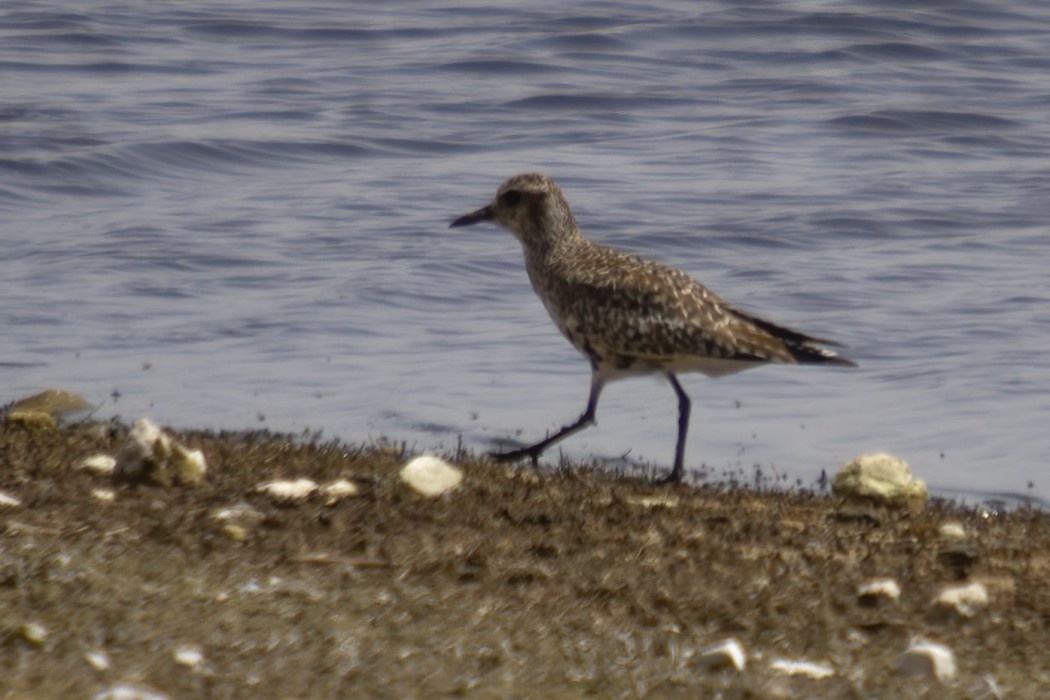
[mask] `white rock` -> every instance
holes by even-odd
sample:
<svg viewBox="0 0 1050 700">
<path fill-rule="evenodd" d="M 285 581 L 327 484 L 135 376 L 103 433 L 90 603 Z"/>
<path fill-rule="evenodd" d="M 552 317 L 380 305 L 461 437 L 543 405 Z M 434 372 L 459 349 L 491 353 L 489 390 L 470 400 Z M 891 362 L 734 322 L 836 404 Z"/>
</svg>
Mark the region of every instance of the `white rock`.
<svg viewBox="0 0 1050 700">
<path fill-rule="evenodd" d="M 917 640 L 912 642 L 901 658 L 898 665 L 901 672 L 910 675 L 921 676 L 945 682 L 951 680 L 956 675 L 956 666 L 954 656 L 951 650 L 945 646 L 933 642 L 922 640 Z"/>
<path fill-rule="evenodd" d="M 244 526 L 236 524 L 227 523 L 220 530 L 225 536 L 232 540 L 239 542 L 246 542 L 250 537 L 250 531 Z"/>
<path fill-rule="evenodd" d="M 960 523 L 954 521 L 950 521 L 939 526 L 938 531 L 939 535 L 946 539 L 966 539 L 966 532 L 964 526 Z"/>
<path fill-rule="evenodd" d="M 698 662 L 706 669 L 730 668 L 736 671 L 741 671 L 745 669 L 747 656 L 741 644 L 735 638 L 730 638 L 702 649 L 698 653 Z"/>
<path fill-rule="evenodd" d="M 9 495 L 3 492 L 0 492 L 0 507 L 21 507 L 21 502 L 19 499 Z"/>
<path fill-rule="evenodd" d="M 210 518 L 222 524 L 220 530 L 226 537 L 239 542 L 247 542 L 250 538 L 251 530 L 266 518 L 264 514 L 245 503 L 241 502 L 232 505 L 218 508 L 211 512 Z"/>
<path fill-rule="evenodd" d="M 100 672 L 108 670 L 111 666 L 111 661 L 109 656 L 104 650 L 96 649 L 85 651 L 83 655 L 85 659 L 95 670 Z"/>
<path fill-rule="evenodd" d="M 964 617 L 971 617 L 976 613 L 976 609 L 988 605 L 989 597 L 987 589 L 982 582 L 974 581 L 968 584 L 948 587 L 943 589 L 934 600 L 935 605 L 954 609 L 958 614 Z"/>
<path fill-rule="evenodd" d="M 430 497 L 438 496 L 457 488 L 463 477 L 462 471 L 456 467 L 435 456 L 427 455 L 421 455 L 409 461 L 401 470 L 400 477 L 403 482 L 418 493 Z"/>
<path fill-rule="evenodd" d="M 155 484 L 165 486 L 173 484 L 191 485 L 201 482 L 208 467 L 203 454 L 200 450 L 191 450 L 169 436 L 148 419 L 142 418 L 135 422 L 116 462 L 114 473 L 115 478 L 130 481 L 149 481 Z"/>
<path fill-rule="evenodd" d="M 307 478 L 301 478 L 293 480 L 276 480 L 264 483 L 256 487 L 257 491 L 266 495 L 278 503 L 287 504 L 300 502 L 308 498 L 318 490 L 318 485 L 313 481 Z"/>
<path fill-rule="evenodd" d="M 174 453 L 172 464 L 176 483 L 185 484 L 196 484 L 203 480 L 207 467 L 205 456 L 202 451 L 189 449 L 174 441 Z"/>
<path fill-rule="evenodd" d="M 96 488 L 91 491 L 92 498 L 101 503 L 111 503 L 115 501 L 115 493 L 112 489 Z"/>
<path fill-rule="evenodd" d="M 827 664 L 813 662 L 800 660 L 776 659 L 770 663 L 770 669 L 791 676 L 802 676 L 816 680 L 828 678 L 834 675 L 834 668 Z"/>
<path fill-rule="evenodd" d="M 210 515 L 210 519 L 220 522 L 228 522 L 256 524 L 265 518 L 264 514 L 245 503 L 241 502 L 228 506 L 217 508 Z"/>
<path fill-rule="evenodd" d="M 157 452 L 166 453 L 170 450 L 170 438 L 155 424 L 147 418 L 141 418 L 134 423 L 115 466 L 115 474 L 120 477 L 135 480 L 142 478 L 147 467 L 147 462 L 154 460 Z"/>
<path fill-rule="evenodd" d="M 77 464 L 77 469 L 90 472 L 99 475 L 108 476 L 113 474 L 116 467 L 117 461 L 114 457 L 104 454 L 96 454 L 86 457 Z"/>
<path fill-rule="evenodd" d="M 194 645 L 181 645 L 176 647 L 173 653 L 174 658 L 177 663 L 183 666 L 194 668 L 200 665 L 204 660 L 204 655 L 200 648 Z"/>
<path fill-rule="evenodd" d="M 901 592 L 899 584 L 893 579 L 874 579 L 861 584 L 858 588 L 858 597 L 863 600 L 869 600 L 875 602 L 879 599 L 884 599 L 891 602 L 899 599 Z"/>
<path fill-rule="evenodd" d="M 891 455 L 880 453 L 859 457 L 843 466 L 832 480 L 832 489 L 835 494 L 842 497 L 868 500 L 895 506 L 923 507 L 929 497 L 924 481 L 913 477 L 907 462 Z"/>
<path fill-rule="evenodd" d="M 352 482 L 346 479 L 339 479 L 326 483 L 321 488 L 321 492 L 326 497 L 326 506 L 331 506 L 345 498 L 358 495 L 359 491 L 358 487 Z"/>
<path fill-rule="evenodd" d="M 168 696 L 160 692 L 144 686 L 121 682 L 101 690 L 92 696 L 92 700 L 168 700 Z"/>
<path fill-rule="evenodd" d="M 42 647 L 47 641 L 49 635 L 47 629 L 39 623 L 35 622 L 29 622 L 18 626 L 17 632 L 25 641 L 33 646 Z"/>
</svg>

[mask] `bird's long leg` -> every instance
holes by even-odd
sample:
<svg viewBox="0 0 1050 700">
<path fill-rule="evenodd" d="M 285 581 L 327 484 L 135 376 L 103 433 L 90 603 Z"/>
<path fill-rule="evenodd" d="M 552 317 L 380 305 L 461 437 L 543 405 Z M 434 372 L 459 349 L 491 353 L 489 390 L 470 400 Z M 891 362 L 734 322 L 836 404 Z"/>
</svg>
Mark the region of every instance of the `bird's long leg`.
<svg viewBox="0 0 1050 700">
<path fill-rule="evenodd" d="M 671 472 L 661 483 L 680 483 L 683 476 L 684 453 L 689 424 L 691 409 L 691 402 L 689 397 L 683 389 L 674 374 L 669 373 L 667 376 L 679 400 L 679 409 L 678 432 L 676 445 L 674 466 Z"/>
<path fill-rule="evenodd" d="M 595 372 L 592 376 L 590 392 L 586 409 L 574 423 L 562 427 L 558 432 L 531 446 L 505 452 L 490 453 L 491 457 L 498 461 L 514 461 L 528 456 L 535 466 L 539 456 L 547 448 L 584 428 L 594 424 L 597 405 L 605 380 Z"/>
</svg>

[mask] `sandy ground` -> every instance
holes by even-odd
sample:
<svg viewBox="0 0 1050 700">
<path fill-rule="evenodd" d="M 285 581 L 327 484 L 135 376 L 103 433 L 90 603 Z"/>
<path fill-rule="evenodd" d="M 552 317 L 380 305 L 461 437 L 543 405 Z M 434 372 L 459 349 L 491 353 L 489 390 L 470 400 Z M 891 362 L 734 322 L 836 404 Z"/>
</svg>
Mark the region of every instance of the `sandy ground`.
<svg viewBox="0 0 1050 700">
<path fill-rule="evenodd" d="M 129 428 L 118 423 L 89 423 L 59 428 L 10 421 L 0 424 L 0 492 L 14 500 L 0 508 L 0 614 L 3 627 L 0 682 L 4 697 L 73 698 L 124 691 L 178 698 L 476 697 L 887 698 L 1047 697 L 1050 679 L 1050 517 L 1032 509 L 997 515 L 938 503 L 917 514 L 844 503 L 828 495 L 709 486 L 653 487 L 643 475 L 616 475 L 584 465 L 509 468 L 464 454 L 447 455 L 466 475 L 459 489 L 436 498 L 422 498 L 401 485 L 397 472 L 411 455 L 391 446 L 358 446 L 264 433 L 173 433 L 208 458 L 207 478 L 197 487 L 123 484 L 76 466 L 89 454 L 118 454 Z M 360 493 L 339 501 L 319 495 L 283 505 L 254 490 L 262 481 L 292 477 L 352 480 Z M 958 674 L 948 682 L 901 673 L 901 655 L 915 638 L 941 642 L 953 651 Z M 701 650 L 732 637 L 748 654 L 745 671 L 708 666 Z M 961 611 L 932 602 L 948 586 L 982 582 L 989 600 Z M 882 576 L 895 580 L 903 591 L 897 601 L 859 598 L 858 586 Z M 819 680 L 777 672 L 777 658 L 825 664 L 833 675 Z M 964 537 L 945 535 L 945 523 L 962 525 Z"/>
</svg>

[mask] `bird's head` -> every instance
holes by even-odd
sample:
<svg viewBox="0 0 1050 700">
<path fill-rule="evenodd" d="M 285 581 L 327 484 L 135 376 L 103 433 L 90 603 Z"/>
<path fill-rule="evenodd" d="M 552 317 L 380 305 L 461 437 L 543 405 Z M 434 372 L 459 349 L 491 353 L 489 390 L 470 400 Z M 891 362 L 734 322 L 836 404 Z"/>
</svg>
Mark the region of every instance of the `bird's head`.
<svg viewBox="0 0 1050 700">
<path fill-rule="evenodd" d="M 569 206 L 560 189 L 553 179 L 541 174 L 529 173 L 515 176 L 502 183 L 494 198 L 487 206 L 453 220 L 449 227 L 455 227 L 471 225 L 484 221 L 492 222 L 508 230 L 526 246 L 541 242 L 553 243 L 559 239 L 577 235 L 578 231 Z"/>
</svg>

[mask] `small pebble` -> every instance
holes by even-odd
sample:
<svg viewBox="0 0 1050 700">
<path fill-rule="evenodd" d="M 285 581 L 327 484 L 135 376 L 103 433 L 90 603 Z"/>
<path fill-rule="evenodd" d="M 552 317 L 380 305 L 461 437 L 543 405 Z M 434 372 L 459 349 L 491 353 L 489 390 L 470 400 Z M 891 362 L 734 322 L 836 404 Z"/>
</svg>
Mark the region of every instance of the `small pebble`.
<svg viewBox="0 0 1050 700">
<path fill-rule="evenodd" d="M 0 507 L 21 507 L 21 501 L 14 497 L 0 491 Z"/>
<path fill-rule="evenodd" d="M 121 682 L 103 689 L 92 696 L 92 700 L 168 700 L 168 696 L 160 692 L 144 686 Z"/>
<path fill-rule="evenodd" d="M 699 650 L 698 661 L 705 669 L 712 669 L 729 668 L 739 672 L 745 669 L 747 656 L 741 644 L 733 637 Z"/>
<path fill-rule="evenodd" d="M 177 442 L 173 441 L 173 452 L 171 460 L 171 468 L 174 482 L 178 484 L 189 485 L 201 483 L 207 470 L 207 463 L 202 451 L 189 449 Z"/>
<path fill-rule="evenodd" d="M 96 488 L 91 491 L 92 498 L 101 503 L 112 503 L 115 499 L 115 493 L 112 489 Z"/>
<path fill-rule="evenodd" d="M 403 482 L 419 494 L 430 497 L 435 497 L 454 490 L 461 483 L 463 476 L 462 471 L 438 457 L 430 455 L 421 455 L 409 461 L 401 470 L 400 477 Z"/>
<path fill-rule="evenodd" d="M 824 679 L 834 676 L 834 670 L 831 665 L 807 661 L 798 660 L 776 659 L 770 663 L 770 669 L 791 676 L 802 676 L 816 680 Z"/>
<path fill-rule="evenodd" d="M 103 476 L 109 476 L 113 474 L 115 470 L 117 461 L 114 457 L 104 454 L 97 454 L 86 457 L 77 464 L 76 468 L 80 470 L 86 471 Z"/>
<path fill-rule="evenodd" d="M 245 503 L 241 502 L 228 506 L 218 508 L 210 514 L 210 519 L 220 522 L 228 522 L 244 524 L 257 524 L 265 518 L 264 514 Z"/>
<path fill-rule="evenodd" d="M 892 602 L 898 600 L 901 594 L 900 586 L 894 579 L 874 579 L 861 584 L 858 588 L 858 594 L 859 602 L 863 605 L 875 605 L 882 600 Z"/>
<path fill-rule="evenodd" d="M 330 506 L 334 505 L 339 501 L 345 498 L 358 495 L 359 491 L 358 487 L 352 482 L 346 479 L 338 479 L 327 483 L 322 486 L 321 490 L 326 499 L 325 505 Z"/>
<path fill-rule="evenodd" d="M 200 648 L 194 645 L 181 645 L 175 649 L 173 654 L 176 662 L 181 665 L 192 668 L 199 666 L 204 661 L 204 655 Z"/>
<path fill-rule="evenodd" d="M 264 483 L 256 487 L 256 491 L 266 495 L 276 502 L 282 504 L 290 504 L 300 502 L 308 498 L 318 490 L 318 485 L 312 480 L 305 478 L 300 478 L 293 480 L 276 480 Z"/>
<path fill-rule="evenodd" d="M 938 529 L 938 533 L 942 538 L 949 539 L 966 539 L 966 532 L 964 527 L 960 522 L 950 521 L 940 525 Z"/>
<path fill-rule="evenodd" d="M 971 617 L 976 614 L 977 609 L 988 604 L 989 600 L 987 589 L 982 582 L 975 581 L 968 584 L 948 587 L 942 590 L 934 600 L 936 605 L 953 609 L 960 615 L 964 617 Z"/>
<path fill-rule="evenodd" d="M 88 664 L 97 671 L 102 672 L 108 670 L 111 666 L 111 661 L 109 656 L 105 651 L 98 649 L 85 651 L 83 655 Z"/>
<path fill-rule="evenodd" d="M 945 646 L 933 642 L 918 640 L 912 643 L 903 655 L 899 663 L 900 672 L 910 675 L 921 676 L 945 682 L 955 677 L 956 667 L 954 656 L 951 650 Z"/>
<path fill-rule="evenodd" d="M 44 626 L 35 622 L 21 624 L 15 632 L 20 636 L 29 644 L 36 647 L 42 647 L 46 643 L 48 636 L 48 632 Z"/>
<path fill-rule="evenodd" d="M 226 524 L 221 528 L 221 532 L 230 539 L 239 542 L 246 542 L 249 538 L 249 532 L 247 528 L 241 525 L 231 524 Z"/>
</svg>

